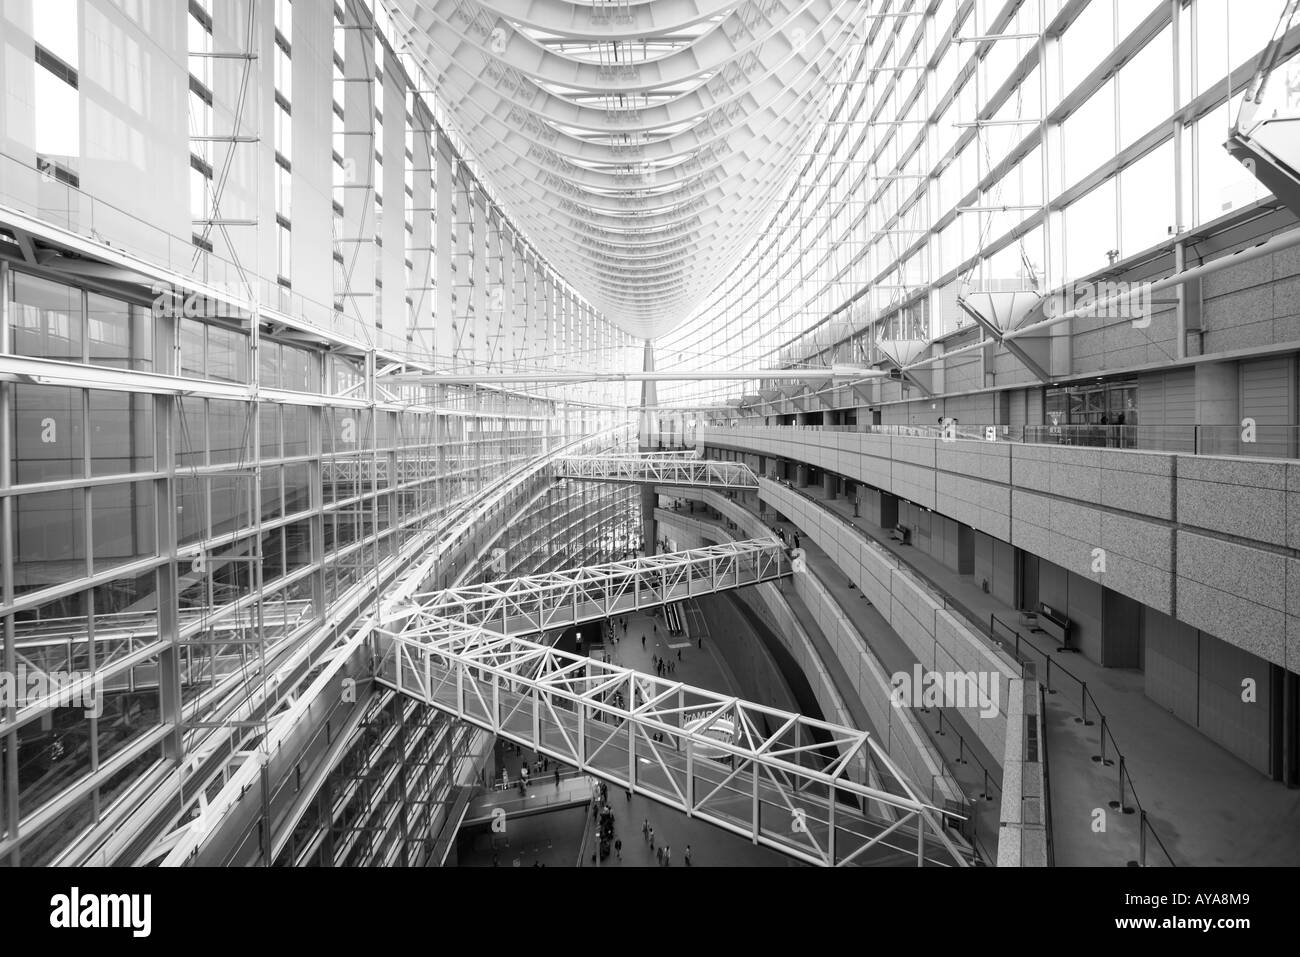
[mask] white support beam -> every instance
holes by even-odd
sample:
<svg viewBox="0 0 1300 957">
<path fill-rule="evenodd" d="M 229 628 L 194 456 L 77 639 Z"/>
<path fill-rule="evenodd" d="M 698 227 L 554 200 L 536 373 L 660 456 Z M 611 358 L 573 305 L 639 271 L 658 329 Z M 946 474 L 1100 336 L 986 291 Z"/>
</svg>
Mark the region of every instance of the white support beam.
<svg viewBox="0 0 1300 957">
<path fill-rule="evenodd" d="M 648 484 L 653 485 L 706 487 L 728 489 L 756 489 L 758 484 L 753 471 L 745 463 L 702 460 L 680 454 L 569 456 L 556 460 L 554 473 L 557 478 Z"/>
<path fill-rule="evenodd" d="M 869 734 L 586 658 L 456 620 L 419 614 L 415 630 L 408 615 L 380 627 L 381 662 L 377 680 L 397 691 L 590 774 L 810 864 L 824 866 L 904 864 L 966 866 L 968 852 L 954 842 L 943 822 L 946 814 L 922 800 Z"/>
<path fill-rule="evenodd" d="M 412 604 L 391 607 L 391 614 L 413 616 L 405 632 L 411 636 L 440 632 L 442 620 L 452 619 L 509 635 L 532 634 L 632 612 L 703 594 L 775 580 L 792 573 L 784 547 L 773 537 L 724 544 L 494 582 L 487 582 L 414 595 Z"/>
</svg>

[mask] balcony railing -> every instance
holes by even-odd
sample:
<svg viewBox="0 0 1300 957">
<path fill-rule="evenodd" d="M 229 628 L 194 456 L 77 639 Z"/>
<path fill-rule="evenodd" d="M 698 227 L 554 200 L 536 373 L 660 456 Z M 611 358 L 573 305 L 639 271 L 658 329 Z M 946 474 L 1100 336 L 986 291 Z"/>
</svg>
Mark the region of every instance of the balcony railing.
<svg viewBox="0 0 1300 957">
<path fill-rule="evenodd" d="M 938 425 L 832 425 L 778 426 L 784 428 L 814 431 L 849 432 L 919 438 L 1009 442 L 1040 445 L 1057 445 L 1180 453 L 1202 455 L 1289 459 L 1300 458 L 1300 425 L 1065 425 L 957 425 L 947 430 Z"/>
</svg>

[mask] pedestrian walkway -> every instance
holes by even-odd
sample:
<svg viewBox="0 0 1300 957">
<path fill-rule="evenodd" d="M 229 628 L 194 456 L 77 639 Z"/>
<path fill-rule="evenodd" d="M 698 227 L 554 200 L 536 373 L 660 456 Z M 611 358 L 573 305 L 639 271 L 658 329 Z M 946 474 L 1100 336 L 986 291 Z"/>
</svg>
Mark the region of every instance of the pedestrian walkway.
<svg viewBox="0 0 1300 957">
<path fill-rule="evenodd" d="M 827 500 L 821 486 L 797 489 L 836 514 L 938 585 L 950 599 L 976 621 L 987 621 L 995 613 L 1021 635 L 1021 650 L 1035 662 L 1040 680 L 1047 677 L 1046 660 L 1052 659 L 1052 693 L 1047 697 L 1048 743 L 1055 863 L 1122 865 L 1138 858 L 1137 831 L 1132 818 L 1109 806 L 1119 798 L 1118 767 L 1097 761 L 1100 726 L 1094 713 L 1084 725 L 1079 684 L 1066 676 L 1065 669 L 1087 684 L 1125 756 L 1127 768 L 1154 829 L 1177 865 L 1295 865 L 1300 863 L 1300 791 L 1289 790 L 1272 781 L 1145 696 L 1140 671 L 1102 668 L 1078 654 L 1058 653 L 1052 641 L 1020 625 L 1017 610 L 981 588 L 972 575 L 961 575 L 921 551 L 891 540 L 887 530 L 853 514 L 850 499 Z M 1147 864 L 1160 864 L 1164 856 L 1157 847 L 1148 846 Z M 1106 832 L 1095 831 L 1099 810 L 1106 812 Z"/>
<path fill-rule="evenodd" d="M 517 786 L 481 791 L 471 800 L 466 816 L 466 823 L 490 818 L 495 809 L 501 809 L 509 816 L 531 813 L 590 802 L 591 794 L 587 776 L 569 772 L 556 783 L 553 774 L 533 775 L 524 795 Z"/>
<path fill-rule="evenodd" d="M 610 786 L 610 805 L 615 815 L 615 838 L 623 840 L 622 862 L 613 851 L 598 864 L 592 857 L 596 847 L 595 819 L 588 813 L 581 867 L 629 866 L 634 867 L 658 866 L 655 856 L 641 835 L 641 824 L 648 817 L 655 830 L 657 846 L 667 842 L 673 849 L 671 867 L 684 866 L 683 854 L 686 844 L 692 845 L 694 866 L 802 866 L 798 862 L 767 848 L 754 845 L 750 840 L 681 813 L 635 793 L 631 796 Z M 707 634 L 700 651 L 694 630 L 683 636 L 669 635 L 662 614 L 646 612 L 627 615 L 628 632 L 624 633 L 614 619 L 620 638 L 613 662 L 622 666 L 653 674 L 655 656 L 671 660 L 676 666 L 668 678 L 717 692 L 738 695 L 738 686 L 726 663 L 717 656 Z M 699 618 L 688 613 L 683 616 L 688 625 L 698 622 Z"/>
<path fill-rule="evenodd" d="M 990 755 L 957 711 L 950 709 L 923 709 L 915 714 L 944 764 L 969 799 L 980 847 L 987 860 L 995 858 L 999 831 L 1001 760 Z M 916 660 L 901 638 L 861 592 L 850 585 L 843 572 L 823 550 L 801 533 L 801 541 L 808 567 L 851 620 L 886 672 L 909 671 Z M 869 720 L 854 683 L 850 681 L 829 641 L 817 626 L 815 618 L 793 587 L 782 587 L 782 593 L 816 649 L 858 727 L 882 737 Z M 727 520 L 716 512 L 697 508 L 693 518 L 716 525 L 727 535 L 743 534 L 725 529 Z M 796 527 L 789 522 L 776 523 L 790 538 Z"/>
<path fill-rule="evenodd" d="M 692 866 L 767 867 L 806 866 L 791 858 L 770 849 L 754 844 L 746 838 L 693 818 L 636 794 L 628 801 L 625 793 L 610 788 L 610 805 L 615 815 L 615 837 L 623 842 L 621 862 L 612 849 L 607 858 L 598 862 L 592 859 L 596 844 L 595 821 L 591 813 L 587 814 L 583 854 L 580 867 L 659 867 L 655 852 L 643 838 L 642 823 L 648 818 L 654 829 L 656 847 L 667 845 L 672 848 L 671 868 L 685 867 L 684 852 L 688 843 L 692 849 Z"/>
<path fill-rule="evenodd" d="M 506 811 L 510 850 L 497 850 L 498 866 L 510 866 L 517 856 L 525 867 L 538 860 L 547 867 L 559 861 L 566 866 L 658 866 L 655 856 L 641 835 L 641 822 L 648 817 L 656 830 L 656 843 L 661 847 L 665 841 L 673 848 L 671 867 L 685 867 L 684 852 L 688 843 L 692 848 L 692 866 L 804 866 L 783 854 L 754 844 L 750 839 L 698 820 L 644 797 L 609 786 L 609 804 L 615 815 L 615 839 L 623 840 L 621 863 L 615 850 L 599 862 L 593 859 L 597 845 L 592 796 L 593 778 L 565 766 L 560 786 L 555 785 L 553 773 L 531 773 L 526 798 L 514 787 L 479 793 L 467 816 L 467 823 L 489 821 L 495 808 Z M 635 613 L 627 616 L 627 632 L 614 620 L 619 642 L 605 640 L 601 649 L 616 664 L 653 674 L 656 655 L 674 664 L 667 678 L 722 693 L 739 696 L 739 684 L 727 663 L 719 656 L 709 635 L 698 630 L 708 617 L 687 606 L 682 617 L 688 628 L 684 635 L 669 635 L 662 613 Z M 518 782 L 520 764 L 532 757 L 526 750 L 498 739 L 496 765 L 507 769 L 511 783 Z M 480 836 L 467 865 L 490 866 L 492 848 L 483 844 Z M 576 806 L 583 816 L 580 833 L 574 833 L 570 820 Z M 583 626 L 584 637 L 601 634 L 601 628 Z M 561 637 L 559 644 L 574 644 L 572 629 Z M 737 621 L 735 628 L 749 628 L 746 622 Z M 515 852 L 518 841 L 527 846 Z M 554 843 L 541 850 L 544 841 Z M 589 637 L 584 643 L 592 651 Z"/>
</svg>

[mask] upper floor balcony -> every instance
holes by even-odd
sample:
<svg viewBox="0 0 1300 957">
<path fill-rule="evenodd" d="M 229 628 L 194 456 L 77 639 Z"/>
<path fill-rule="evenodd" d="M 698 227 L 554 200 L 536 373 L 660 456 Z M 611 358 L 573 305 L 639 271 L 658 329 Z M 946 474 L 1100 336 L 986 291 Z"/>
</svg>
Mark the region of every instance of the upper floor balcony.
<svg viewBox="0 0 1300 957">
<path fill-rule="evenodd" d="M 1177 453 L 1198 455 L 1285 459 L 1300 459 L 1300 425 L 1280 425 L 1258 424 L 1251 419 L 1245 419 L 1239 424 L 1116 425 L 1112 424 L 1007 425 L 952 423 L 929 425 L 789 425 L 780 428 L 800 430 L 858 433 L 949 440 L 1004 442 L 1032 445 L 1050 445 Z M 735 421 L 736 427 L 747 427 L 744 419 Z"/>
</svg>

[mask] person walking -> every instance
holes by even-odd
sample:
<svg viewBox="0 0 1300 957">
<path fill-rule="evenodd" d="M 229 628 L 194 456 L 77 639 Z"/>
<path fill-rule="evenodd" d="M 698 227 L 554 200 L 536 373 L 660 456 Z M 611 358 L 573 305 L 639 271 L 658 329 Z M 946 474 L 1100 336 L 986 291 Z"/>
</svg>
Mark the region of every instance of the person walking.
<svg viewBox="0 0 1300 957">
<path fill-rule="evenodd" d="M 618 860 L 621 861 L 621 853 L 622 843 L 621 839 L 616 839 L 615 844 L 616 855 Z"/>
<path fill-rule="evenodd" d="M 554 776 L 555 786 L 558 788 L 560 785 L 560 778 L 561 778 L 559 765 L 557 762 L 554 772 Z"/>
<path fill-rule="evenodd" d="M 646 641 L 646 637 L 644 633 L 642 633 L 641 638 L 642 645 L 644 651 Z"/>
<path fill-rule="evenodd" d="M 685 866 L 691 866 L 691 848 L 689 844 L 685 846 L 684 856 L 684 860 Z"/>
<path fill-rule="evenodd" d="M 677 650 L 677 660 L 680 661 L 682 660 L 682 653 L 680 648 L 678 649 Z"/>
<path fill-rule="evenodd" d="M 670 846 L 665 845 L 664 852 L 663 867 L 671 866 L 671 850 Z"/>
<path fill-rule="evenodd" d="M 653 850 L 655 847 L 655 838 L 654 829 L 651 825 L 648 831 L 648 839 L 650 847 Z"/>
<path fill-rule="evenodd" d="M 658 866 L 663 866 L 664 858 L 664 850 L 662 846 L 657 849 L 656 853 Z"/>
<path fill-rule="evenodd" d="M 648 842 L 648 838 L 650 827 L 648 820 L 649 819 L 645 819 L 643 823 L 643 829 L 642 827 L 643 837 L 643 842 Z"/>
</svg>

